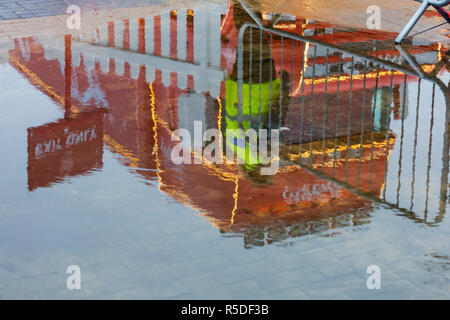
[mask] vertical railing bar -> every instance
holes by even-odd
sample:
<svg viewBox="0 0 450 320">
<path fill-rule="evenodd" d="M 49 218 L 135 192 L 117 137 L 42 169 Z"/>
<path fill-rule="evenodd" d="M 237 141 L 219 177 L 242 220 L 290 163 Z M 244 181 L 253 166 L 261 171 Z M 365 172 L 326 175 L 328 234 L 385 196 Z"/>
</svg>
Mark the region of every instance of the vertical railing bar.
<svg viewBox="0 0 450 320">
<path fill-rule="evenodd" d="M 348 153 L 350 146 L 350 138 L 351 126 L 350 128 L 351 120 L 352 99 L 353 75 L 354 69 L 354 58 L 352 55 L 351 71 L 350 80 L 349 101 L 348 115 L 347 132 L 347 139 L 346 160 L 346 171 L 345 182 L 348 182 L 348 169 L 349 164 L 348 157 Z"/>
<path fill-rule="evenodd" d="M 448 199 L 448 194 L 450 186 L 448 184 L 449 166 L 450 158 L 449 160 L 450 138 L 450 109 L 448 104 L 449 94 L 448 88 L 447 87 L 445 92 L 443 92 L 444 96 L 446 108 L 445 117 L 445 126 L 443 140 L 443 148 L 442 161 L 443 165 L 441 170 L 440 193 L 440 197 L 439 214 L 435 218 L 435 223 L 441 222 L 446 212 L 446 208 Z"/>
<path fill-rule="evenodd" d="M 323 121 L 322 138 L 322 171 L 324 171 L 325 157 L 325 145 L 326 139 L 325 135 L 326 133 L 327 117 L 328 111 L 327 100 L 328 80 L 329 54 L 329 50 L 327 47 L 326 53 L 325 78 L 324 99 L 324 117 Z"/>
<path fill-rule="evenodd" d="M 415 186 L 415 171 L 416 163 L 417 147 L 418 129 L 419 111 L 421 87 L 421 80 L 419 77 L 418 84 L 417 102 L 416 111 L 416 117 L 414 134 L 413 153 L 412 174 L 411 189 L 410 210 L 411 212 L 414 206 Z"/>
<path fill-rule="evenodd" d="M 294 57 L 295 41 L 291 39 L 292 46 L 291 49 L 291 65 L 290 80 L 290 84 L 289 95 L 292 96 L 293 84 L 293 76 L 294 72 L 293 68 L 294 64 Z M 292 147 L 293 141 L 293 134 L 292 130 L 293 126 L 293 113 L 291 110 L 290 114 L 289 131 L 290 142 L 289 147 L 289 154 L 291 154 Z"/>
<path fill-rule="evenodd" d="M 340 53 L 338 63 L 338 69 L 337 90 L 337 98 L 336 107 L 335 128 L 335 140 L 334 142 L 335 146 L 334 151 L 333 172 L 333 177 L 335 177 L 336 162 L 337 156 L 337 143 L 338 131 L 339 115 L 339 111 L 340 97 L 339 93 L 340 87 L 341 67 L 342 61 L 342 56 Z"/>
<path fill-rule="evenodd" d="M 396 197 L 397 195 L 396 203 L 397 208 L 399 205 L 399 201 L 401 186 L 401 180 L 400 180 L 402 169 L 403 144 L 404 134 L 404 130 L 405 110 L 406 106 L 407 82 L 407 76 L 405 73 L 404 80 L 404 86 L 403 95 L 401 121 L 401 129 L 400 148 L 399 161 L 398 166 L 399 164 L 398 179 L 398 183 Z"/>
<path fill-rule="evenodd" d="M 272 75 L 272 66 L 270 67 L 269 78 L 269 132 L 271 131 L 272 127 Z M 270 34 L 270 44 L 269 48 L 270 54 L 271 60 L 272 58 L 272 54 L 273 40 L 273 36 L 271 32 Z"/>
<path fill-rule="evenodd" d="M 373 156 L 374 150 L 374 133 L 375 129 L 374 125 L 375 113 L 376 109 L 375 109 L 377 102 L 377 98 L 379 81 L 380 65 L 378 65 L 377 68 L 375 91 L 374 108 L 372 112 L 372 123 L 371 140 L 370 145 L 371 143 L 371 153 L 370 164 L 369 191 L 372 192 L 373 180 L 373 164 L 374 154 Z"/>
<path fill-rule="evenodd" d="M 245 27 L 239 31 L 238 52 L 238 62 L 237 60 L 238 68 L 238 120 L 239 124 L 242 123 L 243 103 L 243 69 L 244 49 L 244 45 Z"/>
<path fill-rule="evenodd" d="M 318 46 L 314 45 L 313 62 L 312 76 L 311 89 L 311 94 L 310 115 L 310 148 L 309 161 L 310 167 L 312 164 L 313 150 L 312 146 L 313 132 L 313 113 L 314 103 L 313 105 L 314 97 L 314 89 L 315 81 L 316 61 L 317 47 Z"/>
<path fill-rule="evenodd" d="M 262 104 L 262 43 L 263 39 L 262 34 L 263 33 L 262 29 L 258 29 L 260 30 L 260 49 L 259 68 L 259 99 L 258 118 L 258 130 L 261 126 L 262 120 L 261 112 Z"/>
<path fill-rule="evenodd" d="M 386 151 L 385 164 L 384 184 L 383 195 L 383 201 L 386 201 L 387 178 L 388 169 L 388 165 L 389 146 L 389 135 L 390 137 L 389 131 L 390 127 L 386 129 L 386 146 L 385 153 Z M 391 70 L 390 88 L 394 89 L 393 87 L 394 71 L 392 68 Z M 390 111 L 386 113 L 386 123 L 390 122 L 391 112 Z"/>
<path fill-rule="evenodd" d="M 283 82 L 283 72 L 282 74 L 283 68 L 283 60 L 284 56 L 283 49 L 283 36 L 281 36 L 280 43 L 280 54 L 281 58 L 280 65 L 280 83 L 281 93 L 279 96 L 279 109 L 278 128 L 282 127 L 281 126 L 282 112 L 282 100 Z"/>
<path fill-rule="evenodd" d="M 360 142 L 360 146 L 359 150 L 360 152 L 359 157 L 360 157 L 358 166 L 357 183 L 357 188 L 360 188 L 360 177 L 362 162 L 363 149 L 365 124 L 364 125 L 365 117 L 366 92 L 367 78 L 367 61 L 366 59 L 364 66 L 363 91 L 362 99 L 361 114 L 361 125 Z"/>
<path fill-rule="evenodd" d="M 305 100 L 304 91 L 304 85 L 305 73 L 306 69 L 304 67 L 305 59 L 307 59 L 307 57 L 305 57 L 306 52 L 305 48 L 304 48 L 302 56 L 302 76 L 301 91 L 300 118 L 300 126 L 299 135 L 300 133 L 299 142 L 299 157 L 301 157 L 301 155 L 303 148 L 302 143 L 303 145 L 303 138 L 304 118 L 304 104 Z M 304 46 L 306 45 L 304 42 Z"/>
<path fill-rule="evenodd" d="M 433 138 L 432 133 L 434 125 L 434 116 L 435 94 L 435 84 L 433 84 L 432 93 L 431 111 L 430 128 L 429 146 L 428 153 L 427 166 L 426 191 L 425 204 L 424 217 L 425 221 L 427 219 L 428 211 L 429 196 L 430 184 L 430 174 L 431 164 L 432 144 Z"/>
</svg>

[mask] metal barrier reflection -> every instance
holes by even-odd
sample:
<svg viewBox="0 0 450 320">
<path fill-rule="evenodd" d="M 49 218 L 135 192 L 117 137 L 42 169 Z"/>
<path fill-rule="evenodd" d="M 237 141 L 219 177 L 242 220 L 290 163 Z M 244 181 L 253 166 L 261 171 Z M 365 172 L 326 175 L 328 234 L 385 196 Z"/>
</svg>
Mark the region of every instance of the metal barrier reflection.
<svg viewBox="0 0 450 320">
<path fill-rule="evenodd" d="M 269 104 L 266 127 L 273 128 L 272 121 L 279 122 L 275 127 L 286 127 L 282 139 L 282 158 L 306 169 L 318 177 L 327 179 L 357 195 L 396 209 L 403 215 L 416 221 L 432 225 L 441 222 L 445 214 L 448 195 L 450 109 L 448 86 L 438 76 L 443 67 L 448 63 L 448 56 L 444 56 L 431 72 L 427 73 L 404 48 L 397 47 L 405 63 L 399 64 L 355 52 L 310 38 L 273 28 L 270 23 L 264 26 L 256 13 L 252 11 L 250 15 L 256 23 L 243 23 L 239 30 L 238 60 L 239 114 L 250 105 L 260 112 L 252 115 L 260 117 L 265 103 Z M 294 75 L 293 63 L 301 54 L 301 82 L 293 87 L 292 78 L 283 74 Z M 278 98 L 278 87 L 288 87 L 288 98 Z M 279 52 L 277 59 L 278 71 L 269 65 L 275 51 Z M 259 101 L 253 97 L 252 86 L 259 89 Z M 248 74 L 259 74 L 260 78 L 256 80 Z"/>
</svg>

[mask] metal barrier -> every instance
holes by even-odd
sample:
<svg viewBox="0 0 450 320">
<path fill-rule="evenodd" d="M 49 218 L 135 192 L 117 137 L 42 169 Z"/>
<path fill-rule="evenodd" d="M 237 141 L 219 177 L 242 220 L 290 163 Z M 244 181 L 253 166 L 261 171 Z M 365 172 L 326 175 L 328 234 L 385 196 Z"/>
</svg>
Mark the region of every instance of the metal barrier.
<svg viewBox="0 0 450 320">
<path fill-rule="evenodd" d="M 450 0 L 416 0 L 422 3 L 420 6 L 399 34 L 395 40 L 396 43 L 401 43 L 406 37 L 409 33 L 414 27 L 425 12 L 430 6 L 434 7 L 437 11 L 446 21 L 446 23 L 450 23 L 450 17 L 448 12 L 442 8 L 446 6 L 450 3 Z M 423 31 L 419 33 L 423 33 Z"/>
<path fill-rule="evenodd" d="M 250 116 L 257 127 L 281 128 L 281 159 L 300 166 L 318 176 L 332 181 L 360 196 L 396 210 L 402 215 L 415 221 L 431 225 L 440 223 L 445 215 L 448 196 L 450 107 L 448 85 L 437 75 L 448 61 L 448 56 L 443 57 L 428 74 L 403 47 L 397 47 L 405 63 L 399 64 L 355 52 L 326 43 L 266 26 L 252 12 L 251 16 L 256 23 L 244 23 L 239 30 L 237 75 L 240 122 L 245 108 L 250 109 Z M 301 80 L 294 88 L 292 80 L 294 72 L 301 72 Z M 259 102 L 254 110 L 255 99 L 254 86 L 259 93 Z M 301 70 L 295 69 L 293 64 L 300 59 Z M 432 69 L 431 64 L 424 69 Z"/>
</svg>

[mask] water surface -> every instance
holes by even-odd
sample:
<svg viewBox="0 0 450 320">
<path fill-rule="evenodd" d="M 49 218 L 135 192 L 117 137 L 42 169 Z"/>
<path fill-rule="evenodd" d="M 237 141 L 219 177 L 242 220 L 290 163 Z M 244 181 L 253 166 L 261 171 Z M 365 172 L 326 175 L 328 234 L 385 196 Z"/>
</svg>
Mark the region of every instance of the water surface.
<svg viewBox="0 0 450 320">
<path fill-rule="evenodd" d="M 424 41 L 409 43 L 402 50 L 393 46 L 391 33 L 350 29 L 288 15 L 255 12 L 254 16 L 268 25 L 263 30 L 241 6 L 224 4 L 174 10 L 135 20 L 114 21 L 83 36 L 41 36 L 11 39 L 8 50 L 8 63 L 0 64 L 0 140 L 2 145 L 0 195 L 0 298 L 281 298 L 306 299 L 323 298 L 450 298 L 450 261 L 448 209 L 448 94 L 449 72 L 445 45 Z M 203 130 L 215 128 L 223 133 L 231 127 L 281 129 L 279 171 L 273 176 L 260 175 L 261 164 L 174 164 L 171 157 L 174 130 L 184 127 L 194 135 L 194 121 L 201 121 Z M 66 289 L 67 266 L 79 265 L 82 272 L 82 289 L 73 291 Z M 369 290 L 366 285 L 368 265 L 381 267 L 381 290 Z"/>
</svg>

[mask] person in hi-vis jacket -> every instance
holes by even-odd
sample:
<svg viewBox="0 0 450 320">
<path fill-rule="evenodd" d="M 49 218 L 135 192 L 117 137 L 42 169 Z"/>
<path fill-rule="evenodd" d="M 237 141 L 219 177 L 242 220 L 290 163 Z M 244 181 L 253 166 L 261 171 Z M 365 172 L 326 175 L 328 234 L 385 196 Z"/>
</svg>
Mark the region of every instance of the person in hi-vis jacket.
<svg viewBox="0 0 450 320">
<path fill-rule="evenodd" d="M 243 37 L 243 64 L 242 111 L 239 115 L 238 56 L 238 50 L 236 50 L 236 57 L 232 73 L 227 77 L 226 85 L 225 127 L 226 131 L 225 148 L 233 148 L 234 153 L 242 165 L 240 167 L 246 175 L 256 182 L 265 183 L 269 179 L 260 173 L 261 166 L 268 166 L 271 164 L 264 164 L 258 153 L 253 152 L 249 142 L 246 138 L 246 131 L 253 128 L 258 134 L 260 129 L 268 129 L 267 144 L 270 148 L 271 130 L 276 129 L 282 131 L 288 129 L 283 127 L 289 101 L 289 76 L 287 72 L 283 71 L 278 75 L 271 54 L 271 49 L 267 42 L 267 34 L 258 29 L 249 27 L 245 31 Z M 254 22 L 240 4 L 234 4 L 233 9 L 234 25 L 238 32 L 245 22 Z M 267 154 L 273 158 L 271 152 L 267 149 Z M 261 18 L 261 13 L 255 13 Z"/>
</svg>

